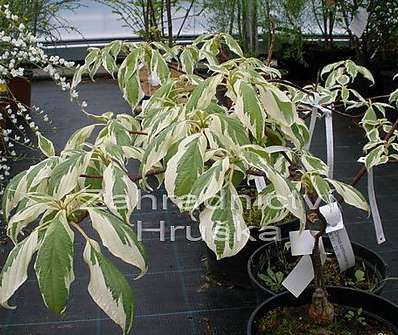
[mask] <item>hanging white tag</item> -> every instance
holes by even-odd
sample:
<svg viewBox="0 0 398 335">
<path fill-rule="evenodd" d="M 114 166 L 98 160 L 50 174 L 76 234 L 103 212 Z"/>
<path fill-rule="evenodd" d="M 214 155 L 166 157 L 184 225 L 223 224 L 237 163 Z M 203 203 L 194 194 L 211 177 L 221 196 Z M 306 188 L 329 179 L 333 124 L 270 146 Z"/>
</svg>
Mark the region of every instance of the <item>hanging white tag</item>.
<svg viewBox="0 0 398 335">
<path fill-rule="evenodd" d="M 352 33 L 360 39 L 364 32 L 368 23 L 369 14 L 367 11 L 367 9 L 363 7 L 359 7 L 356 14 L 354 16 L 349 28 Z"/>
<path fill-rule="evenodd" d="M 318 111 L 316 107 L 313 107 L 311 113 L 310 123 L 309 128 L 309 140 L 305 148 L 307 150 L 309 150 L 311 145 L 313 135 L 316 123 L 317 117 L 317 113 Z"/>
<path fill-rule="evenodd" d="M 327 111 L 326 113 L 325 111 L 325 122 L 326 134 L 327 156 L 327 164 L 329 168 L 328 175 L 329 178 L 333 178 L 334 170 L 334 145 L 333 124 L 333 120 L 331 111 Z"/>
<path fill-rule="evenodd" d="M 377 239 L 377 243 L 380 244 L 384 243 L 386 240 L 380 216 L 376 199 L 374 184 L 374 181 L 373 168 L 368 169 L 368 190 L 369 202 L 374 225 Z"/>
<path fill-rule="evenodd" d="M 148 81 L 149 85 L 154 86 L 159 86 L 161 84 L 159 76 L 154 72 L 152 72 L 148 77 Z"/>
<path fill-rule="evenodd" d="M 311 255 L 313 251 L 315 239 L 310 230 L 305 230 L 301 231 L 293 231 L 289 232 L 289 234 L 291 245 L 291 252 L 292 256 L 294 256 Z"/>
<path fill-rule="evenodd" d="M 257 191 L 260 193 L 261 192 L 266 188 L 266 185 L 264 177 L 261 177 L 258 176 L 254 177 L 254 179 Z"/>
<path fill-rule="evenodd" d="M 297 298 L 301 295 L 301 294 L 311 282 L 314 278 L 314 271 L 311 256 L 305 254 L 300 260 L 289 274 L 281 284 Z"/>
<path fill-rule="evenodd" d="M 341 272 L 342 272 L 354 266 L 355 266 L 355 257 L 350 240 L 345 227 L 343 229 L 337 230 L 329 233 L 328 235 L 334 250 L 339 266 Z"/>
<path fill-rule="evenodd" d="M 343 219 L 342 214 L 337 202 L 333 202 L 335 203 L 328 204 L 320 207 L 319 209 L 321 213 L 324 217 L 328 224 L 326 229 L 326 233 L 329 233 L 338 230 L 343 229 L 344 227 Z"/>
</svg>

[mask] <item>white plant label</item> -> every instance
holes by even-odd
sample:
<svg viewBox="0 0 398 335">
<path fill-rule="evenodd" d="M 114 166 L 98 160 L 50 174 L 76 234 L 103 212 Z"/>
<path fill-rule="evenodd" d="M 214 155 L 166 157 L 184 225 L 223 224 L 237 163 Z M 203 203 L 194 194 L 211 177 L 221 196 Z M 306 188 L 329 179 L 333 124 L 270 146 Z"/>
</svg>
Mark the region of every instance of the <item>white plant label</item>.
<svg viewBox="0 0 398 335">
<path fill-rule="evenodd" d="M 337 202 L 333 202 L 335 203 L 328 204 L 320 207 L 319 210 L 326 220 L 328 225 L 326 229 L 326 233 L 329 233 L 338 230 L 343 229 L 344 227 L 343 219 L 342 214 Z"/>
<path fill-rule="evenodd" d="M 344 226 L 343 229 L 337 230 L 329 233 L 328 235 L 334 250 L 339 266 L 341 272 L 342 272 L 354 266 L 355 266 L 355 257 L 349 237 Z"/>
<path fill-rule="evenodd" d="M 256 188 L 259 193 L 263 191 L 266 187 L 266 185 L 264 177 L 260 177 L 256 176 L 255 178 L 254 176 L 254 180 L 255 182 Z"/>
<path fill-rule="evenodd" d="M 374 179 L 373 168 L 372 168 L 368 170 L 368 188 L 369 202 L 374 225 L 377 239 L 377 243 L 380 244 L 384 243 L 386 240 L 382 223 L 376 199 L 374 184 Z"/>
<path fill-rule="evenodd" d="M 301 295 L 301 294 L 311 282 L 314 278 L 314 273 L 313 264 L 311 258 L 312 257 L 308 255 L 304 255 L 300 260 L 294 268 L 281 284 L 297 298 Z"/>
<path fill-rule="evenodd" d="M 334 170 L 334 145 L 333 120 L 331 111 L 327 111 L 326 113 L 325 111 L 325 125 L 326 133 L 327 155 L 327 164 L 329 168 L 328 172 L 328 176 L 329 178 L 333 178 Z"/>
<path fill-rule="evenodd" d="M 362 7 L 360 7 L 357 12 L 354 16 L 349 28 L 353 34 L 359 38 L 362 36 L 365 30 L 368 23 L 369 14 L 366 8 Z"/>
<path fill-rule="evenodd" d="M 313 235 L 310 230 L 305 230 L 301 231 L 295 231 L 289 232 L 289 234 L 291 245 L 291 252 L 292 256 L 294 256 L 311 255 L 313 251 L 315 240 L 314 236 Z"/>
</svg>

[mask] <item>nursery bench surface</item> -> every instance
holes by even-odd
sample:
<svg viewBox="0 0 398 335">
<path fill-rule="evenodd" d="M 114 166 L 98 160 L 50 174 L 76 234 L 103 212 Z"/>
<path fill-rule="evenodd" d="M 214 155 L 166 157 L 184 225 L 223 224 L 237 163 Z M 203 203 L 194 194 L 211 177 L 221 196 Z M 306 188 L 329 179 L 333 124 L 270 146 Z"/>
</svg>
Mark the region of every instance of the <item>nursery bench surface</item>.
<svg viewBox="0 0 398 335">
<path fill-rule="evenodd" d="M 149 273 L 137 281 L 133 280 L 137 273 L 128 265 L 115 261 L 120 270 L 127 275 L 135 293 L 136 317 L 132 335 L 187 335 L 236 335 L 245 334 L 247 321 L 256 304 L 254 290 L 215 284 L 207 280 L 205 263 L 206 251 L 203 242 L 187 241 L 184 230 L 177 230 L 175 241 L 170 240 L 170 226 L 192 226 L 192 236 L 199 236 L 197 224 L 188 217 L 183 215 L 169 202 L 167 208 L 162 208 L 164 190 L 155 191 L 158 209 L 152 209 L 150 201 L 143 200 L 142 207 L 134 212 L 134 220 L 142 222 L 144 228 L 159 228 L 163 220 L 165 224 L 165 241 L 159 241 L 159 233 L 146 231 L 143 235 L 144 243 L 150 259 Z M 31 267 L 29 279 L 10 301 L 18 308 L 12 311 L 1 309 L 0 314 L 0 335 L 100 335 L 119 334 L 120 330 L 94 303 L 87 292 L 88 270 L 81 257 L 77 257 L 74 267 L 76 279 L 72 285 L 68 308 L 63 316 L 54 315 L 46 309 L 42 301 L 35 276 Z M 398 170 L 395 165 L 376 168 L 375 172 L 376 190 L 378 194 L 379 207 L 387 239 L 383 245 L 377 246 L 373 225 L 367 214 L 344 205 L 344 217 L 346 226 L 352 240 L 365 245 L 378 252 L 390 267 L 391 276 L 398 277 L 398 248 L 394 242 L 398 241 L 398 211 L 396 205 L 398 201 Z M 47 129 L 45 135 L 53 140 L 57 150 L 61 149 L 74 130 L 91 123 L 69 99 L 67 94 L 63 93 L 51 82 L 42 81 L 33 83 L 33 102 L 45 110 L 52 120 L 56 130 Z M 348 183 L 360 166 L 355 160 L 361 153 L 363 133 L 351 120 L 336 116 L 334 120 L 335 136 L 335 177 Z M 118 112 L 128 112 L 130 108 L 122 101 L 117 84 L 108 80 L 99 80 L 95 83 L 84 83 L 79 94 L 88 102 L 89 112 L 98 114 L 109 111 Z M 319 120 L 317 124 L 311 149 L 317 155 L 325 159 L 326 150 L 323 120 Z M 384 296 L 398 304 L 398 282 L 391 281 L 386 284 Z M 37 159 L 30 154 L 31 162 L 16 162 L 13 172 L 24 169 Z M 76 233 L 77 243 L 75 254 L 81 254 L 83 250 L 83 240 L 79 240 Z M 366 177 L 360 183 L 359 187 L 366 195 Z"/>
</svg>

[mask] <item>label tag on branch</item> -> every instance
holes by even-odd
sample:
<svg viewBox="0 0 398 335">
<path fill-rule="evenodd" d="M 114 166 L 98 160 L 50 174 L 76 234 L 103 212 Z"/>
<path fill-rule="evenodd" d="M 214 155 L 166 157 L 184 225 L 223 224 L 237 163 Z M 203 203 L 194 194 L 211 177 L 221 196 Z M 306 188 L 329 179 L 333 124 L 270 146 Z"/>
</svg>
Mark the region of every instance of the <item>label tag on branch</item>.
<svg viewBox="0 0 398 335">
<path fill-rule="evenodd" d="M 266 187 L 266 185 L 264 177 L 261 177 L 258 176 L 254 177 L 254 179 L 256 188 L 259 193 L 263 191 Z"/>
<path fill-rule="evenodd" d="M 312 108 L 310 121 L 309 130 L 309 140 L 305 148 L 307 150 L 309 150 L 311 145 L 312 140 L 315 127 L 318 114 L 318 110 L 315 106 L 314 108 Z"/>
<path fill-rule="evenodd" d="M 377 239 L 377 243 L 380 244 L 384 243 L 386 240 L 380 216 L 376 199 L 374 184 L 374 181 L 373 168 L 368 169 L 368 190 L 369 202 L 374 225 Z"/>
<path fill-rule="evenodd" d="M 312 234 L 310 230 L 305 230 L 301 231 L 293 231 L 289 232 L 289 234 L 291 245 L 291 252 L 292 256 L 294 256 L 311 255 L 313 251 L 315 239 Z"/>
<path fill-rule="evenodd" d="M 314 278 L 314 273 L 313 264 L 310 255 L 304 255 L 289 274 L 281 284 L 297 298 L 301 295 L 301 294 L 311 282 Z"/>
<path fill-rule="evenodd" d="M 341 272 L 342 272 L 354 266 L 355 266 L 355 257 L 349 237 L 344 226 L 343 229 L 337 230 L 329 233 L 328 235 L 334 250 L 339 266 Z"/>
<path fill-rule="evenodd" d="M 327 164 L 329 168 L 328 175 L 329 178 L 333 178 L 334 170 L 334 145 L 333 124 L 333 120 L 331 111 L 327 111 L 326 113 L 325 111 L 325 123 L 326 133 L 327 155 Z"/>
<path fill-rule="evenodd" d="M 328 204 L 320 207 L 319 209 L 321 213 L 324 217 L 326 219 L 327 223 L 326 233 L 329 233 L 338 230 L 343 229 L 344 227 L 343 219 L 342 214 L 337 202 L 333 202 L 335 203 Z"/>
<path fill-rule="evenodd" d="M 369 14 L 366 8 L 362 7 L 359 7 L 357 12 L 354 16 L 349 28 L 353 34 L 359 38 L 362 36 L 365 30 L 368 23 Z"/>
</svg>

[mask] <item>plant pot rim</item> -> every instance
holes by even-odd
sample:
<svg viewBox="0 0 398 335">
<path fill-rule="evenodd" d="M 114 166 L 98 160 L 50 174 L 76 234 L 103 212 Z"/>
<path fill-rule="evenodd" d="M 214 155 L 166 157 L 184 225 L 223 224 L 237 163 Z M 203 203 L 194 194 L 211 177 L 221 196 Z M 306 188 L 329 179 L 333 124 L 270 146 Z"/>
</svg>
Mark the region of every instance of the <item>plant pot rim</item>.
<svg viewBox="0 0 398 335">
<path fill-rule="evenodd" d="M 270 290 L 260 283 L 256 275 L 252 270 L 252 265 L 256 256 L 261 253 L 271 245 L 276 242 L 270 242 L 258 248 L 250 257 L 247 263 L 247 269 L 249 277 L 255 287 L 261 291 L 269 295 L 273 296 L 279 294 Z M 359 243 L 351 241 L 354 249 L 354 255 L 356 250 L 361 250 L 373 255 L 376 261 L 375 264 L 377 269 L 383 268 L 383 273 L 380 273 L 383 278 L 382 279 L 388 278 L 390 274 L 390 269 L 386 262 L 376 253 L 370 249 L 363 245 Z M 372 293 L 376 294 L 380 294 L 383 290 L 387 281 L 383 280 L 378 282 L 375 288 Z M 341 287 L 348 288 L 350 287 L 341 286 L 327 285 L 327 288 L 339 288 Z M 280 242 L 286 242 L 290 239 L 286 238 L 279 241 Z M 323 236 L 323 238 L 328 238 L 327 236 Z M 357 255 L 354 256 L 357 258 Z"/>
<path fill-rule="evenodd" d="M 341 295 L 355 304 L 345 303 L 339 303 L 337 305 L 355 308 L 360 308 L 355 305 L 361 298 L 370 301 L 369 305 L 376 301 L 384 306 L 395 310 L 391 315 L 398 315 L 398 305 L 383 297 L 368 292 L 346 287 L 328 287 L 327 290 L 330 298 L 332 296 L 331 302 L 335 303 L 333 298 L 337 295 Z M 296 299 L 297 305 L 303 305 L 299 302 L 303 301 L 303 304 L 306 304 L 314 289 L 306 289 L 302 295 L 297 299 L 287 291 L 273 296 L 266 300 L 256 307 L 250 316 L 247 327 L 247 335 L 254 335 L 254 322 L 259 314 L 266 306 L 276 302 L 285 298 L 291 300 Z M 392 320 L 388 320 L 374 312 L 370 312 L 364 307 L 364 311 L 369 315 L 387 324 L 393 328 L 392 330 L 398 335 L 398 321 L 395 316 Z M 352 301 L 348 299 L 354 295 L 355 295 L 359 298 Z M 380 309 L 380 311 L 384 314 L 388 308 Z M 285 305 L 281 304 L 281 306 L 289 306 Z M 273 308 L 269 308 L 271 311 Z"/>
</svg>

